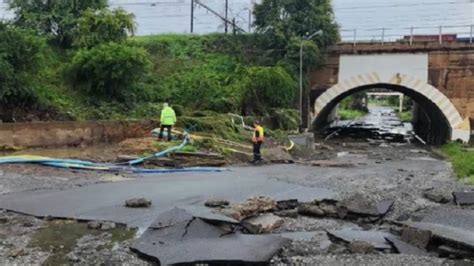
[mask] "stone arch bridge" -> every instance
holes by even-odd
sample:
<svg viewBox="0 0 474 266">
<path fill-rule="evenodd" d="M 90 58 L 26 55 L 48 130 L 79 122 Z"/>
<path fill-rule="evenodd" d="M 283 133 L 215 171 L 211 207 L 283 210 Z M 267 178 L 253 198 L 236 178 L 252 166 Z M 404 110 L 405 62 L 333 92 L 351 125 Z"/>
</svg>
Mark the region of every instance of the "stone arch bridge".
<svg viewBox="0 0 474 266">
<path fill-rule="evenodd" d="M 403 93 L 413 99 L 416 103 L 416 116 L 414 122 L 417 133 L 430 143 L 438 144 L 453 140 L 469 141 L 474 118 L 474 44 L 453 42 L 442 44 L 429 43 L 412 45 L 400 43 L 372 44 L 359 44 L 355 47 L 351 44 L 340 44 L 330 50 L 326 63 L 318 68 L 311 70 L 311 86 L 309 91 L 305 92 L 306 101 L 303 101 L 308 111 L 303 113 L 304 126 L 310 127 L 316 131 L 322 128 L 331 121 L 331 113 L 340 101 L 351 94 L 368 89 L 386 89 Z"/>
</svg>

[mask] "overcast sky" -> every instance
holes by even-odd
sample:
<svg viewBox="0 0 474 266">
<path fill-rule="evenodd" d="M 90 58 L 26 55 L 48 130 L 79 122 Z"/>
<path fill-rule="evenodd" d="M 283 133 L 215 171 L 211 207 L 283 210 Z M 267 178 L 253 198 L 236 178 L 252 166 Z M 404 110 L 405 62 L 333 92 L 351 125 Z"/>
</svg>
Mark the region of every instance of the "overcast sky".
<svg viewBox="0 0 474 266">
<path fill-rule="evenodd" d="M 348 39 L 352 38 L 353 33 L 352 29 L 357 29 L 357 35 L 361 37 L 370 38 L 381 35 L 381 31 L 376 29 L 385 28 L 385 36 L 409 34 L 409 27 L 433 27 L 429 29 L 415 29 L 414 33 L 424 34 L 431 33 L 437 33 L 439 25 L 444 26 L 443 33 L 470 33 L 469 25 L 474 25 L 474 0 L 333 0 L 333 5 L 337 21 L 343 30 L 341 34 L 343 38 Z M 135 14 L 138 25 L 138 34 L 144 35 L 153 33 L 174 32 L 179 33 L 190 32 L 190 0 L 112 0 L 112 7 L 121 6 Z M 222 21 L 204 8 L 197 6 L 195 12 L 195 32 L 222 32 L 224 29 Z M 241 28 L 248 29 L 249 23 L 249 9 L 252 5 L 253 0 L 229 0 L 230 6 L 230 12 L 229 17 L 235 17 Z M 224 0 L 200 0 L 222 15 L 225 9 Z M 1 10 L 5 5 L 0 1 L 0 17 L 10 17 Z M 458 26 L 452 28 L 447 26 Z"/>
</svg>

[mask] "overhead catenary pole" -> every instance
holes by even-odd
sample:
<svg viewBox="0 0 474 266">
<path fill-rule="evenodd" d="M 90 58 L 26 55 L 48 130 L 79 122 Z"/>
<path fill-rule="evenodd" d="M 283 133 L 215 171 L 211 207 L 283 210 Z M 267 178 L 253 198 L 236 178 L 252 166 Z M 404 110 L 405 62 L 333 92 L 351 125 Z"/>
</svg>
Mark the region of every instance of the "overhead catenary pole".
<svg viewBox="0 0 474 266">
<path fill-rule="evenodd" d="M 193 33 L 194 31 L 194 0 L 191 0 L 191 17 L 190 32 Z"/>
<path fill-rule="evenodd" d="M 200 1 L 201 0 L 194 0 L 195 4 L 196 4 L 204 8 L 213 14 L 218 17 L 225 22 L 229 23 L 227 24 L 232 24 L 232 22 L 227 19 L 223 16 L 208 6 Z M 245 32 L 245 30 L 240 27 L 237 24 L 236 26 L 236 30 L 240 32 Z"/>
<path fill-rule="evenodd" d="M 225 33 L 228 33 L 228 0 L 225 0 Z"/>
</svg>

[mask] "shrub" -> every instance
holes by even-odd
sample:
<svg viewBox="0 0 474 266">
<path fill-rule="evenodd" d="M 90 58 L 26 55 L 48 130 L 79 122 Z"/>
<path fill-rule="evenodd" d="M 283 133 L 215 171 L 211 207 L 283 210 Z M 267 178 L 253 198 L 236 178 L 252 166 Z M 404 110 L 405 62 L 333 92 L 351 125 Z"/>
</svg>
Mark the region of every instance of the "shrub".
<svg viewBox="0 0 474 266">
<path fill-rule="evenodd" d="M 34 95 L 32 87 L 32 77 L 35 76 L 42 61 L 42 50 L 45 44 L 44 40 L 37 37 L 29 31 L 20 29 L 0 22 L 0 103 L 5 104 L 23 104 L 30 103 Z"/>
<path fill-rule="evenodd" d="M 139 80 L 147 74 L 151 64 L 148 58 L 148 54 L 144 49 L 115 43 L 108 43 L 100 45 L 89 50 L 79 50 L 73 58 L 71 63 L 67 70 L 70 80 L 73 84 L 73 86 L 77 85 L 85 93 L 91 96 L 96 96 L 105 99 L 114 99 L 122 101 L 131 96 L 140 92 L 132 89 L 141 87 L 135 85 Z"/>
<path fill-rule="evenodd" d="M 259 114 L 264 114 L 267 108 L 286 108 L 290 107 L 295 98 L 297 85 L 294 79 L 281 67 L 249 67 L 244 78 L 245 90 L 245 94 L 242 107 L 246 114 L 252 113 Z"/>
<path fill-rule="evenodd" d="M 112 11 L 107 9 L 97 10 L 89 9 L 83 12 L 81 17 L 78 20 L 78 25 L 74 35 L 74 46 L 88 48 L 95 46 L 99 44 L 113 41 L 116 42 L 121 42 L 125 40 L 129 34 L 133 34 L 135 30 L 134 19 L 134 14 L 129 14 L 121 8 Z"/>
</svg>

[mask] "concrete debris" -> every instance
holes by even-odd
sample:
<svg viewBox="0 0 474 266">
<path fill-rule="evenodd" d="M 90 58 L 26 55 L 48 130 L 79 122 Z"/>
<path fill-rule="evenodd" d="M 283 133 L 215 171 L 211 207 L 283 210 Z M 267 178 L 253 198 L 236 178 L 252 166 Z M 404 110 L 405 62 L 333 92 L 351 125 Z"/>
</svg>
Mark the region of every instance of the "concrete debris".
<svg viewBox="0 0 474 266">
<path fill-rule="evenodd" d="M 349 215 L 354 215 L 357 217 L 365 217 L 369 216 L 376 217 L 382 217 L 387 214 L 395 202 L 391 200 L 386 200 L 375 203 L 365 198 L 362 194 L 358 193 L 353 196 L 342 201 L 338 205 L 337 213 L 340 218 L 345 218 Z"/>
<path fill-rule="evenodd" d="M 276 204 L 277 204 L 276 206 L 278 210 L 283 210 L 296 209 L 298 206 L 298 200 L 296 199 L 288 199 L 290 200 L 285 200 L 277 201 Z"/>
<path fill-rule="evenodd" d="M 444 204 L 449 203 L 452 199 L 453 197 L 447 193 L 441 190 L 433 189 L 426 191 L 423 195 L 425 198 L 434 202 Z"/>
<path fill-rule="evenodd" d="M 135 198 L 127 200 L 126 199 L 125 205 L 126 207 L 133 208 L 147 208 L 151 206 L 152 205 L 152 201 L 144 198 Z"/>
<path fill-rule="evenodd" d="M 239 204 L 233 205 L 229 208 L 220 210 L 222 213 L 231 217 L 237 220 L 241 221 L 247 218 L 255 216 L 260 213 L 268 212 L 276 209 L 276 202 L 272 199 L 268 197 L 262 196 L 250 198 Z"/>
<path fill-rule="evenodd" d="M 393 236 L 389 233 L 381 231 L 366 231 L 351 229 L 343 229 L 341 230 L 333 230 L 327 231 L 328 236 L 333 239 L 340 240 L 349 243 L 356 241 L 362 241 L 367 242 L 373 245 L 375 249 L 391 249 L 391 245 L 384 238 Z"/>
<path fill-rule="evenodd" d="M 101 225 L 101 222 L 97 221 L 90 221 L 89 223 L 88 221 L 88 225 L 87 223 L 89 229 L 93 229 L 94 230 L 100 229 Z"/>
<path fill-rule="evenodd" d="M 220 208 L 224 207 L 229 206 L 230 202 L 226 200 L 218 199 L 210 199 L 206 201 L 204 205 L 207 207 L 214 208 Z"/>
<path fill-rule="evenodd" d="M 454 192 L 453 195 L 455 203 L 462 206 L 463 205 L 474 205 L 474 191 L 472 192 Z"/>
<path fill-rule="evenodd" d="M 296 209 L 292 209 L 290 210 L 286 210 L 276 211 L 274 214 L 281 217 L 296 218 L 298 217 L 298 210 Z"/>
<path fill-rule="evenodd" d="M 116 228 L 116 224 L 113 222 L 102 222 L 100 229 L 103 230 L 110 230 Z"/>
<path fill-rule="evenodd" d="M 227 224 L 236 224 L 240 223 L 236 220 L 221 214 L 210 211 L 206 208 L 184 208 L 174 208 L 165 212 L 168 215 L 161 215 L 153 221 L 149 228 L 155 229 L 159 229 L 172 226 L 183 222 L 192 219 L 196 217 L 213 224 L 218 223 L 224 222 Z"/>
<path fill-rule="evenodd" d="M 325 212 L 317 206 L 315 205 L 309 204 L 305 203 L 307 204 L 300 204 L 298 208 L 298 212 L 299 214 L 313 217 L 323 217 L 325 216 Z"/>
<path fill-rule="evenodd" d="M 243 221 L 244 226 L 250 233 L 254 234 L 258 234 L 269 233 L 275 229 L 279 228 L 284 222 L 283 219 L 273 214 L 269 213 L 265 213 L 257 216 L 256 217 L 252 217 Z"/>
<path fill-rule="evenodd" d="M 412 227 L 406 227 L 402 228 L 401 236 L 401 240 L 408 243 L 413 245 L 419 248 L 426 249 L 428 246 L 432 236 L 431 231 L 425 230 L 420 229 Z"/>
<path fill-rule="evenodd" d="M 398 253 L 403 254 L 411 255 L 424 256 L 429 256 L 430 254 L 426 251 L 423 249 L 417 247 L 408 243 L 403 241 L 397 237 L 393 236 L 389 237 L 386 237 L 386 239 L 394 248 Z"/>
<path fill-rule="evenodd" d="M 116 228 L 116 224 L 113 222 L 109 222 L 93 221 L 89 221 L 87 225 L 89 229 L 98 230 L 98 229 L 103 230 L 110 230 Z"/>
<path fill-rule="evenodd" d="M 474 258 L 474 253 L 470 250 L 465 250 L 451 247 L 449 246 L 443 245 L 438 247 L 437 251 L 441 257 L 447 257 L 451 259 L 457 259 Z"/>
<path fill-rule="evenodd" d="M 471 230 L 467 230 L 450 226 L 439 224 L 419 222 L 410 222 L 412 223 L 407 223 L 407 225 L 421 230 L 430 231 L 433 237 L 447 244 L 455 246 L 460 245 L 465 247 L 473 252 L 474 252 L 474 233 L 471 228 Z M 453 216 L 448 218 L 453 219 Z"/>
<path fill-rule="evenodd" d="M 173 210 L 163 213 L 158 218 L 160 224 L 163 221 L 171 221 L 166 227 L 156 228 L 148 228 L 141 237 L 134 242 L 131 247 L 132 251 L 148 258 L 161 265 L 207 263 L 221 263 L 225 264 L 234 263 L 269 263 L 270 259 L 275 255 L 282 246 L 290 241 L 290 240 L 277 235 L 247 235 L 226 230 L 222 227 L 211 224 L 182 210 L 180 212 Z M 183 219 L 185 215 L 190 219 Z"/>
<path fill-rule="evenodd" d="M 374 251 L 374 245 L 371 243 L 364 241 L 354 241 L 350 243 L 348 247 L 350 252 L 354 254 L 366 254 L 370 253 Z"/>
</svg>

